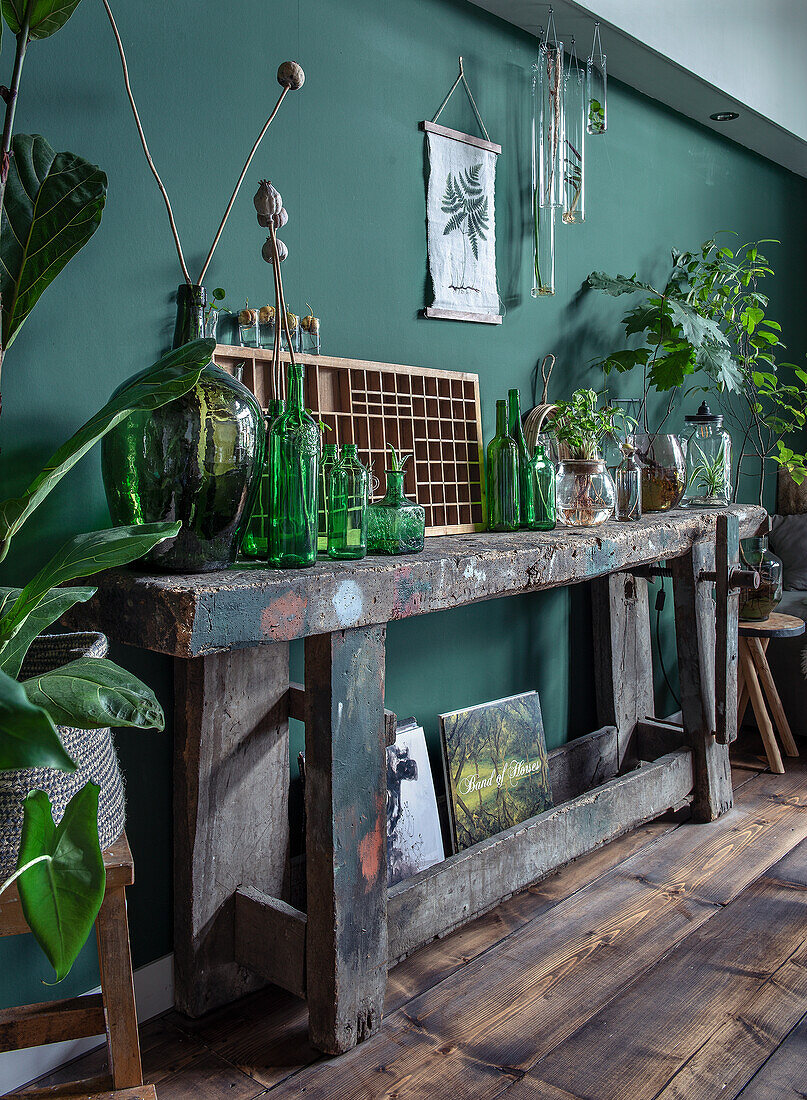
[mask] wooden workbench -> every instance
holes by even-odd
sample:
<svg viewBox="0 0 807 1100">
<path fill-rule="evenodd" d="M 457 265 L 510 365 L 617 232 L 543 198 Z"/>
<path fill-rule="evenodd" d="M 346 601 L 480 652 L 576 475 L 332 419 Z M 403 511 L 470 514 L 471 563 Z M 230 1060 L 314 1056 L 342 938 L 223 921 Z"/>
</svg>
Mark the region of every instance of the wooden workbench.
<svg viewBox="0 0 807 1100">
<path fill-rule="evenodd" d="M 736 706 L 736 597 L 713 601 L 714 579 L 737 561 L 737 539 L 758 532 L 767 517 L 762 508 L 729 508 L 716 558 L 717 513 L 692 509 L 648 516 L 637 524 L 609 523 L 597 528 L 431 538 L 420 555 L 322 563 L 299 572 L 249 568 L 195 576 L 148 576 L 126 571 L 105 574 L 91 608 L 92 624 L 115 640 L 175 657 L 175 970 L 177 1007 L 195 1017 L 270 980 L 308 999 L 311 1041 L 325 1052 L 343 1052 L 379 1029 L 388 965 L 571 860 L 689 798 L 697 820 L 712 820 L 733 805 L 728 752 Z M 549 754 L 555 807 L 386 890 L 386 744 L 392 732 L 384 717 L 385 623 L 470 603 L 582 582 L 593 581 L 598 730 Z M 646 567 L 664 560 L 672 575 L 684 729 L 655 720 Z M 306 913 L 289 906 L 288 717 L 302 717 L 306 728 Z M 289 683 L 288 642 L 305 638 L 305 686 Z M 715 682 L 715 645 L 722 657 Z"/>
</svg>

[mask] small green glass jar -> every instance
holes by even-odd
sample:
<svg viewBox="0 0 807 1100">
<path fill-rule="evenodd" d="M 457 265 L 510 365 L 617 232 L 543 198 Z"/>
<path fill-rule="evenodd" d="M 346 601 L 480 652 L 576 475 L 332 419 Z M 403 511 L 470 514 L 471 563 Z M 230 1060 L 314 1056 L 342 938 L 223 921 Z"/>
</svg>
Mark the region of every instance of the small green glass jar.
<svg viewBox="0 0 807 1100">
<path fill-rule="evenodd" d="M 369 472 L 359 459 L 356 444 L 344 444 L 339 461 L 330 470 L 328 486 L 328 556 L 333 559 L 352 560 L 363 558 L 367 551 Z"/>
<path fill-rule="evenodd" d="M 508 431 L 507 403 L 500 399 L 496 404 L 496 433 L 489 443 L 486 454 L 488 526 L 491 531 L 514 531 L 518 529 L 520 516 L 519 495 L 519 457 L 518 446 Z"/>
<path fill-rule="evenodd" d="M 295 362 L 290 366 L 288 407 L 271 423 L 268 442 L 269 491 L 268 514 L 268 559 L 270 566 L 277 568 L 296 568 L 314 565 L 317 553 L 317 528 L 320 433 L 318 425 L 305 409 L 303 399 L 303 366 Z"/>
<path fill-rule="evenodd" d="M 405 470 L 388 470 L 386 472 L 386 492 L 383 500 L 369 504 L 368 521 L 368 551 L 372 553 L 395 555 L 421 552 L 424 548 L 425 508 L 407 498 L 404 491 Z"/>
<path fill-rule="evenodd" d="M 529 463 L 527 474 L 531 509 L 529 526 L 530 530 L 553 530 L 556 525 L 556 510 L 555 493 L 556 473 L 554 465 L 548 457 L 542 444 L 537 444 Z"/>
<path fill-rule="evenodd" d="M 318 495 L 318 531 L 317 548 L 319 553 L 326 553 L 328 548 L 328 480 L 331 471 L 338 461 L 338 446 L 334 444 L 324 444 L 320 468 Z"/>
</svg>

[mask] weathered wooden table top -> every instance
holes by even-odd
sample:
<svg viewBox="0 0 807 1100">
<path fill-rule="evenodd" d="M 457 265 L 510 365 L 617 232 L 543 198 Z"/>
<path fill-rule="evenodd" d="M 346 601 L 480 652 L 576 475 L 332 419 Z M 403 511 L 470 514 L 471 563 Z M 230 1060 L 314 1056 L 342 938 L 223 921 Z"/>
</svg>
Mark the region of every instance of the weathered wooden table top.
<svg viewBox="0 0 807 1100">
<path fill-rule="evenodd" d="M 326 560 L 302 570 L 277 570 L 243 564 L 226 571 L 195 575 L 149 575 L 127 570 L 112 571 L 98 578 L 98 595 L 85 607 L 94 625 L 116 641 L 183 658 L 396 620 L 483 600 L 566 585 L 685 553 L 694 542 L 714 535 L 718 511 L 688 508 L 648 515 L 637 523 L 610 522 L 594 528 L 559 527 L 550 532 L 484 533 L 428 538 L 423 553 L 391 557 L 374 555 L 352 563 Z M 745 504 L 728 510 L 739 517 L 741 538 L 755 534 L 767 520 L 764 508 Z"/>
</svg>

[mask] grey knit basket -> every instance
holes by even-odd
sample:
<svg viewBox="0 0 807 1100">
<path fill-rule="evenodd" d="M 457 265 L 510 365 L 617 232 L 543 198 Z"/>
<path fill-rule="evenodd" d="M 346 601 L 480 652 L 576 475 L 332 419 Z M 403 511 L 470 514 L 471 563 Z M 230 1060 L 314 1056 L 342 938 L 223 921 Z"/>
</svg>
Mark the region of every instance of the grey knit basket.
<svg viewBox="0 0 807 1100">
<path fill-rule="evenodd" d="M 59 733 L 66 750 L 78 766 L 74 774 L 48 768 L 24 769 L 0 773 L 0 881 L 16 869 L 23 817 L 23 802 L 30 790 L 41 789 L 48 793 L 53 809 L 54 820 L 58 824 L 70 799 L 89 779 L 99 784 L 99 838 L 102 850 L 112 844 L 123 832 L 125 821 L 125 806 L 123 782 L 110 729 L 86 730 L 60 726 Z M 25 659 L 19 678 L 23 680 L 43 673 L 82 657 L 106 657 L 108 650 L 107 638 L 100 633 L 70 633 L 58 635 L 43 635 L 34 642 Z"/>
</svg>

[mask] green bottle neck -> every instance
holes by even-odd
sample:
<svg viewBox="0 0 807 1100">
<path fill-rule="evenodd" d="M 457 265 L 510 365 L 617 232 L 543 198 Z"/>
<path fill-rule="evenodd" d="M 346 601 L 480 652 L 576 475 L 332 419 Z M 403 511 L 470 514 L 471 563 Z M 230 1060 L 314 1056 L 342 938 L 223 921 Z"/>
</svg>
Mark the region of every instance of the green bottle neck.
<svg viewBox="0 0 807 1100">
<path fill-rule="evenodd" d="M 302 364 L 295 364 L 290 367 L 289 389 L 288 408 L 301 412 L 304 412 L 304 402 L 303 389 L 304 381 Z"/>
<path fill-rule="evenodd" d="M 497 401 L 496 406 L 496 436 L 508 436 L 508 419 L 507 406 L 504 401 Z"/>
<path fill-rule="evenodd" d="M 520 392 L 516 389 L 510 389 L 508 393 L 509 434 L 518 441 L 523 435 L 521 420 L 520 401 Z"/>
<path fill-rule="evenodd" d="M 174 349 L 194 340 L 204 337 L 204 331 L 205 325 L 204 316 L 206 304 L 206 293 L 204 287 L 197 285 L 192 286 L 186 283 L 179 285 L 177 293 L 177 316 L 172 345 Z"/>
<path fill-rule="evenodd" d="M 405 470 L 388 470 L 386 472 L 386 488 L 384 502 L 390 504 L 402 503 L 407 501 L 404 491 Z"/>
</svg>

